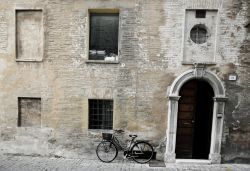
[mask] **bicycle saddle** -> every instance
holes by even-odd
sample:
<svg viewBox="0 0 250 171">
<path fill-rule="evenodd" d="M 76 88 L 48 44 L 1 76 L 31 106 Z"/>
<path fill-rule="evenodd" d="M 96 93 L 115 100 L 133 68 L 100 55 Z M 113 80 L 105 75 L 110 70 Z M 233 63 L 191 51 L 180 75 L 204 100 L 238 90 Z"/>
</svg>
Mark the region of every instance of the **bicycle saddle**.
<svg viewBox="0 0 250 171">
<path fill-rule="evenodd" d="M 135 138 L 138 136 L 136 135 L 132 134 L 134 135 L 130 134 L 132 135 L 128 135 L 130 136 L 128 137 Z"/>
</svg>

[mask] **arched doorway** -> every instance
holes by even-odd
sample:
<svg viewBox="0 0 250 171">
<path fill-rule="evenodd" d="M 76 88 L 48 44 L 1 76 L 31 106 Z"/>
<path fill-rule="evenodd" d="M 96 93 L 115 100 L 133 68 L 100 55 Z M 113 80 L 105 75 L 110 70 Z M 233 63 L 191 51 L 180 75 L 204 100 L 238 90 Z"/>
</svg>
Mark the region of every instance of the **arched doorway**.
<svg viewBox="0 0 250 171">
<path fill-rule="evenodd" d="M 207 162 L 210 163 L 221 163 L 221 144 L 223 123 L 225 103 L 227 99 L 225 95 L 225 90 L 222 82 L 217 75 L 210 71 L 205 68 L 206 64 L 198 63 L 194 64 L 194 68 L 189 70 L 185 72 L 175 79 L 171 86 L 169 90 L 168 97 L 169 101 L 168 102 L 168 123 L 166 132 L 167 134 L 166 150 L 165 155 L 165 163 L 176 163 L 176 148 L 177 126 L 178 110 L 179 100 L 181 97 L 179 93 L 185 84 L 192 80 L 196 80 L 202 81 L 208 86 L 207 89 L 213 89 L 214 96 L 213 97 L 213 110 L 212 115 L 211 134 L 211 138 L 210 145 L 209 154 Z M 199 156 L 198 156 L 198 158 L 204 158 Z M 177 161 L 180 162 L 181 158 Z M 207 152 L 205 153 L 207 157 Z M 199 160 L 195 160 L 196 162 Z M 204 161 L 198 161 L 203 162 Z"/>
<path fill-rule="evenodd" d="M 177 128 L 176 143 L 176 147 L 175 151 L 177 159 L 208 159 L 210 150 L 211 140 L 212 119 L 213 115 L 213 106 L 214 100 L 213 102 L 214 93 L 213 89 L 207 81 L 194 79 L 185 83 L 181 88 L 179 94 L 180 98 L 178 107 Z"/>
</svg>

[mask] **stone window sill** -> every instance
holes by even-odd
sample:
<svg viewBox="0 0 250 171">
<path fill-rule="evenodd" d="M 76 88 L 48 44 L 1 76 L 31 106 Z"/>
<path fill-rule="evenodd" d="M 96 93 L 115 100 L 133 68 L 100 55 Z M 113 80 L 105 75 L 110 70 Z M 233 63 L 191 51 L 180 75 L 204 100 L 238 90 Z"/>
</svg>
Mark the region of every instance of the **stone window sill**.
<svg viewBox="0 0 250 171">
<path fill-rule="evenodd" d="M 180 62 L 183 64 L 181 65 L 194 65 L 194 63 L 201 63 L 207 65 L 215 65 L 218 63 L 214 62 L 197 62 L 185 61 Z"/>
<path fill-rule="evenodd" d="M 16 59 L 16 62 L 43 62 L 43 60 L 41 59 Z"/>
<path fill-rule="evenodd" d="M 93 63 L 100 64 L 119 64 L 119 61 L 112 61 L 98 60 L 88 60 L 86 61 L 87 65 L 89 62 L 90 64 L 92 63 L 95 64 Z"/>
</svg>

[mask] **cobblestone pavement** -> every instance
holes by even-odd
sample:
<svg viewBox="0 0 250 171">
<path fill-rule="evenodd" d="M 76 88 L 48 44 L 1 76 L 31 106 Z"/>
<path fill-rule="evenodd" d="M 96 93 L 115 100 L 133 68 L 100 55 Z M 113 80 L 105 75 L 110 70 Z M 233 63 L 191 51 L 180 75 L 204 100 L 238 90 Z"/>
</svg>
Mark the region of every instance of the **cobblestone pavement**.
<svg viewBox="0 0 250 171">
<path fill-rule="evenodd" d="M 137 171 L 141 170 L 152 171 L 150 170 L 157 171 L 200 171 L 250 171 L 250 165 L 242 164 L 233 164 L 211 165 L 198 165 L 170 164 L 165 167 L 151 167 L 147 164 L 138 164 L 130 160 L 116 160 L 111 163 L 103 163 L 98 160 L 76 159 L 52 158 L 41 157 L 19 156 L 12 156 L 0 155 L 1 159 L 0 160 L 0 171 L 96 171 L 100 170 L 101 171 Z"/>
</svg>

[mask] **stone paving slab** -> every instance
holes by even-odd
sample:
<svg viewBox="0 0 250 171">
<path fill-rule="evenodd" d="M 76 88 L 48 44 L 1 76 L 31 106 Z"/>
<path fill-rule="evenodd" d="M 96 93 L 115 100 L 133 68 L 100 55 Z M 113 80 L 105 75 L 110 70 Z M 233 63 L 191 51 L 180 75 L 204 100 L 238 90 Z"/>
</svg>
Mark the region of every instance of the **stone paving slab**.
<svg viewBox="0 0 250 171">
<path fill-rule="evenodd" d="M 116 160 L 111 163 L 103 163 L 98 160 L 78 159 L 53 158 L 42 157 L 20 156 L 14 156 L 0 155 L 0 171 L 138 171 L 142 170 L 149 171 L 250 171 L 250 165 L 244 164 L 232 164 L 210 165 L 198 165 L 176 164 L 169 164 L 164 167 L 150 167 L 149 164 L 138 164 L 133 161 L 129 160 Z"/>
</svg>

